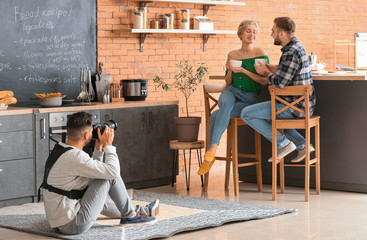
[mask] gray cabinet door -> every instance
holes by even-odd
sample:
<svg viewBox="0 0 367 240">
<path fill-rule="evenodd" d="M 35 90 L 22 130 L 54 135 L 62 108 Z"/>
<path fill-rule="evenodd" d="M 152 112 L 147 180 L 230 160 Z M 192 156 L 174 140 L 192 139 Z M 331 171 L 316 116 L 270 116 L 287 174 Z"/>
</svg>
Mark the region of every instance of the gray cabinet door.
<svg viewBox="0 0 367 240">
<path fill-rule="evenodd" d="M 176 129 L 173 120 L 173 118 L 178 116 L 178 111 L 177 106 L 173 105 L 166 106 L 152 107 L 147 108 L 148 116 L 148 125 L 146 133 L 147 135 L 147 151 L 149 154 L 149 159 L 147 164 L 149 167 L 149 179 L 156 179 L 156 184 L 169 184 L 171 180 L 172 174 L 172 166 L 173 162 L 172 157 L 172 153 L 169 148 L 169 141 L 176 138 Z"/>
<path fill-rule="evenodd" d="M 35 136 L 34 135 L 35 143 L 35 162 L 36 190 L 40 186 L 43 180 L 45 165 L 46 162 L 49 155 L 49 148 L 50 150 L 49 141 L 49 120 L 47 112 L 42 114 L 37 112 L 34 116 L 35 121 L 35 128 L 34 132 Z"/>
<path fill-rule="evenodd" d="M 18 159 L 29 158 L 33 158 L 33 131 L 23 131 L 21 132 L 8 132 L 0 134 L 0 161 L 7 160 Z"/>
<path fill-rule="evenodd" d="M 139 108 L 133 108 L 113 109 L 113 119 L 118 123 L 118 127 L 115 133 L 115 137 L 114 144 L 117 148 L 117 152 L 120 161 L 121 175 L 125 183 L 144 181 L 149 180 L 149 167 L 147 164 L 150 157 L 147 152 L 146 129 L 147 113 L 145 107 Z"/>
<path fill-rule="evenodd" d="M 34 170 L 33 157 L 28 159 L 24 159 L 8 161 L 0 161 L 0 183 L 1 187 L 0 196 L 0 200 L 11 199 L 25 197 L 34 196 Z"/>
<path fill-rule="evenodd" d="M 22 131 L 33 130 L 32 114 L 25 114 L 23 115 L 19 115 L 1 116 L 0 119 L 0 132 L 9 132 Z"/>
</svg>

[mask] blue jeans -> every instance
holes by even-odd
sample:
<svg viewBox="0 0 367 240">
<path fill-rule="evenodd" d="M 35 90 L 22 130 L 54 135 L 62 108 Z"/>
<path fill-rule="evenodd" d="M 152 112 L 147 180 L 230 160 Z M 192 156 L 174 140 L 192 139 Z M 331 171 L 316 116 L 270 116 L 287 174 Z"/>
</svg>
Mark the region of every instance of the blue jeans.
<svg viewBox="0 0 367 240">
<path fill-rule="evenodd" d="M 209 142 L 209 146 L 214 143 L 219 145 L 220 140 L 224 132 L 228 126 L 230 119 L 231 118 L 240 116 L 242 109 L 257 102 L 258 95 L 256 93 L 248 92 L 232 86 L 230 86 L 222 92 L 219 98 L 218 103 L 219 109 L 213 112 L 210 118 Z"/>
<path fill-rule="evenodd" d="M 249 106 L 243 109 L 241 114 L 241 118 L 250 126 L 261 134 L 272 143 L 272 127 L 271 118 L 272 120 L 271 111 L 271 102 L 267 101 Z M 293 129 L 284 129 L 284 135 L 277 131 L 277 148 L 279 149 L 287 145 L 291 141 L 295 144 L 298 150 L 302 149 L 305 145 L 305 139 L 297 130 Z M 289 107 L 288 109 L 277 115 L 278 118 L 287 119 L 292 119 L 296 118 L 290 111 Z M 276 103 L 276 109 L 278 110 L 284 107 L 285 105 L 281 103 Z"/>
</svg>

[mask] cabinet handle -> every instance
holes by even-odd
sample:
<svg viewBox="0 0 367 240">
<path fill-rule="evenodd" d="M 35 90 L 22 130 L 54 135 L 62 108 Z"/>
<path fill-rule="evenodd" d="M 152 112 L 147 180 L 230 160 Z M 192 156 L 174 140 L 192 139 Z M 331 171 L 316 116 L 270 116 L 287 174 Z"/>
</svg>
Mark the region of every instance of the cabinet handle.
<svg viewBox="0 0 367 240">
<path fill-rule="evenodd" d="M 45 119 L 43 118 L 41 119 L 40 120 L 40 126 L 41 130 L 40 135 L 41 133 L 41 139 L 45 139 L 46 137 L 46 128 Z"/>
</svg>

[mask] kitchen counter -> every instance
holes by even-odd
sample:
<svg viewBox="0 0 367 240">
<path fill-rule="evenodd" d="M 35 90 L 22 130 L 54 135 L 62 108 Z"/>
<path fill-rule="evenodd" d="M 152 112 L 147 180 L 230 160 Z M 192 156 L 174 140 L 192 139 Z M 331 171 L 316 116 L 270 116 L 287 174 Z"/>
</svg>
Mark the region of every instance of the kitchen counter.
<svg viewBox="0 0 367 240">
<path fill-rule="evenodd" d="M 31 114 L 35 111 L 31 108 L 15 107 L 8 107 L 8 109 L 6 110 L 0 110 L 0 116 L 14 115 Z"/>
<path fill-rule="evenodd" d="M 122 108 L 143 107 L 157 106 L 168 105 L 177 105 L 179 101 L 175 100 L 169 101 L 135 101 L 117 102 L 113 102 L 108 104 L 104 104 L 100 102 L 93 102 L 90 104 L 81 105 L 75 106 L 71 105 L 56 107 L 10 107 L 6 110 L 0 110 L 0 116 L 13 115 L 23 114 L 42 113 L 62 112 L 73 111 L 93 110 L 110 109 Z"/>
<path fill-rule="evenodd" d="M 357 80 L 367 80 L 367 73 L 365 72 L 339 72 L 337 73 L 322 73 L 324 74 L 314 73 L 312 74 L 313 78 L 313 80 L 352 80 L 350 81 Z"/>
<path fill-rule="evenodd" d="M 335 73 L 314 73 L 312 74 L 313 78 L 313 80 L 352 80 L 350 81 L 357 80 L 367 80 L 367 72 L 339 72 Z M 224 80 L 225 76 L 221 75 L 212 75 L 208 77 L 211 80 Z"/>
</svg>

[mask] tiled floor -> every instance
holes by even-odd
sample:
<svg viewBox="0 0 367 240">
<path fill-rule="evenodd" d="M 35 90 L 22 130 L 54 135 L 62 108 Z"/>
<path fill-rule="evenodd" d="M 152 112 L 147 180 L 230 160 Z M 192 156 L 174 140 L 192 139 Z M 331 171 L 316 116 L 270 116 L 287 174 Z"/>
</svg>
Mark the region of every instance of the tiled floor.
<svg viewBox="0 0 367 240">
<path fill-rule="evenodd" d="M 212 198 L 224 200 L 235 201 L 257 204 L 283 207 L 288 208 L 297 208 L 298 212 L 267 219 L 244 222 L 226 224 L 220 227 L 178 234 L 170 239 L 177 240 L 189 240 L 193 239 L 206 240 L 211 240 L 215 239 L 220 240 L 237 240 L 249 239 L 253 240 L 262 239 L 267 240 L 271 239 L 294 240 L 315 239 L 346 240 L 367 239 L 367 194 L 353 193 L 322 190 L 321 195 L 315 195 L 315 191 L 311 190 L 310 200 L 309 204 L 304 202 L 304 189 L 300 188 L 286 187 L 286 194 L 282 195 L 278 194 L 278 201 L 271 201 L 271 186 L 265 184 L 263 192 L 259 193 L 255 184 L 241 183 L 239 196 L 234 196 L 231 184 L 228 192 L 224 191 L 224 179 L 222 175 L 224 169 L 215 167 L 212 171 L 208 194 L 202 193 L 200 179 L 195 172 L 192 171 L 190 191 L 186 191 L 185 179 L 182 173 L 178 178 L 178 182 L 175 187 L 167 186 L 158 187 L 149 189 L 151 191 Z M 51 238 L 23 233 L 17 231 L 0 228 L 0 240 L 9 239 L 13 240 L 28 239 L 34 240 Z"/>
</svg>

